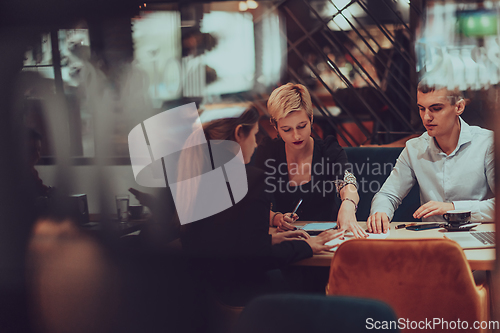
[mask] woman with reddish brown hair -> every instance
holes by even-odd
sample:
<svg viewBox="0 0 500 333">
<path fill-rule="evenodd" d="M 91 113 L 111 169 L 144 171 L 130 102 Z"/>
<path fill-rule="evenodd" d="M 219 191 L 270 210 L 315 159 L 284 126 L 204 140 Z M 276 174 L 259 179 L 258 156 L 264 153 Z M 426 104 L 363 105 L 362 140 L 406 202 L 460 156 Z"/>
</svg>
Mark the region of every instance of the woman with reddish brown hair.
<svg viewBox="0 0 500 333">
<path fill-rule="evenodd" d="M 268 272 L 272 270 L 311 256 L 332 247 L 324 244 L 342 235 L 342 231 L 329 230 L 315 237 L 311 237 L 302 230 L 288 231 L 270 235 L 268 222 L 270 202 L 269 196 L 265 192 L 265 176 L 262 170 L 248 165 L 255 149 L 259 115 L 254 106 L 242 107 L 241 114 L 229 118 L 219 119 L 203 125 L 203 132 L 214 153 L 215 145 L 230 141 L 238 143 L 246 173 L 247 193 L 242 199 L 229 208 L 217 214 L 185 224 L 181 228 L 181 237 L 183 248 L 196 267 L 201 270 L 204 280 L 227 304 L 242 305 L 257 295 L 277 291 L 270 281 Z M 195 178 L 210 160 L 203 156 L 199 158 L 193 158 L 195 151 L 191 150 L 180 157 L 179 165 L 184 174 L 180 176 L 183 180 Z M 198 188 L 202 188 L 203 178 L 194 182 L 175 202 L 197 201 Z"/>
</svg>

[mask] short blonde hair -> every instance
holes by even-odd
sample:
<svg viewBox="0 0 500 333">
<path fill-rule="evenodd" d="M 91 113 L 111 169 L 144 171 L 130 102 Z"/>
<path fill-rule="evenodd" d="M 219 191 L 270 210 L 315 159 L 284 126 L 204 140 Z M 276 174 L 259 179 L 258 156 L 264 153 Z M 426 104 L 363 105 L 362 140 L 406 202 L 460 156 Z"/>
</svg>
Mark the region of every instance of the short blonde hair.
<svg viewBox="0 0 500 333">
<path fill-rule="evenodd" d="M 271 118 L 271 123 L 276 126 L 277 121 L 285 117 L 290 113 L 295 111 L 304 110 L 311 121 L 312 119 L 313 111 L 311 99 L 310 95 L 306 87 L 300 84 L 288 83 L 275 89 L 270 96 L 268 100 L 267 105 Z"/>
</svg>

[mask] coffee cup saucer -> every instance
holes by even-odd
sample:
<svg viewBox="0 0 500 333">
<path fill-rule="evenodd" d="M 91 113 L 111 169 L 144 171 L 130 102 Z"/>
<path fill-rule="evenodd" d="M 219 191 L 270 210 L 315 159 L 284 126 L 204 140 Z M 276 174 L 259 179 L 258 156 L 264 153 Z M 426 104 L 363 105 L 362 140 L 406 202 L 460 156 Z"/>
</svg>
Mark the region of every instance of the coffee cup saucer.
<svg viewBox="0 0 500 333">
<path fill-rule="evenodd" d="M 473 228 L 481 224 L 479 223 L 470 223 L 459 225 L 453 225 L 449 223 L 444 225 L 445 226 L 443 227 L 449 231 L 469 231 Z"/>
</svg>

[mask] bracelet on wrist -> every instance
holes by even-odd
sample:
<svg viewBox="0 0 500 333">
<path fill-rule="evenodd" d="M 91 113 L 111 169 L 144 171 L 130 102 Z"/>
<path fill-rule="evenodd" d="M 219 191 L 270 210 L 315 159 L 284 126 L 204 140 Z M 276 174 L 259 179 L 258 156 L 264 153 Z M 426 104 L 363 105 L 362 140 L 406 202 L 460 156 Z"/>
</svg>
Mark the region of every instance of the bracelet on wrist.
<svg viewBox="0 0 500 333">
<path fill-rule="evenodd" d="M 348 201 L 352 202 L 354 204 L 355 208 L 355 212 L 357 212 L 358 205 L 357 204 L 353 199 L 348 198 L 344 198 L 343 200 L 342 198 L 342 203 L 347 200 Z"/>
</svg>

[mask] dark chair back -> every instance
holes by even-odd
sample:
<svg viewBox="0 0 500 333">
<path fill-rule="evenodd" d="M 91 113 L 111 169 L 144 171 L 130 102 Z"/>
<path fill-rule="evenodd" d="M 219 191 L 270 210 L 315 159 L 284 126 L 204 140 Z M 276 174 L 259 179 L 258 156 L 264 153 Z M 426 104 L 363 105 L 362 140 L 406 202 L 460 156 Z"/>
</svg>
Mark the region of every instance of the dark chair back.
<svg viewBox="0 0 500 333">
<path fill-rule="evenodd" d="M 286 294 L 282 295 L 273 295 L 260 297 L 251 302 L 243 311 L 236 326 L 235 333 L 307 333 L 346 333 L 367 332 L 371 331 L 370 326 L 383 322 L 394 322 L 393 329 L 384 330 L 384 332 L 399 332 L 396 327 L 397 319 L 393 310 L 383 302 L 359 298 L 341 297 L 330 297 L 318 295 L 301 295 Z"/>
</svg>

